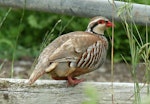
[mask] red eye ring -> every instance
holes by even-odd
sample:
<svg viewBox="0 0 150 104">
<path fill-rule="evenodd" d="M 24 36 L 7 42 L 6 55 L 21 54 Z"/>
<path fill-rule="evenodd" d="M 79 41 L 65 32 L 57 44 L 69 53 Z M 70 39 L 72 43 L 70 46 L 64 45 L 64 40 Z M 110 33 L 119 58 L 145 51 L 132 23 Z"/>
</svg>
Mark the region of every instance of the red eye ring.
<svg viewBox="0 0 150 104">
<path fill-rule="evenodd" d="M 104 20 L 100 20 L 99 19 L 98 24 L 104 24 L 106 22 Z"/>
</svg>

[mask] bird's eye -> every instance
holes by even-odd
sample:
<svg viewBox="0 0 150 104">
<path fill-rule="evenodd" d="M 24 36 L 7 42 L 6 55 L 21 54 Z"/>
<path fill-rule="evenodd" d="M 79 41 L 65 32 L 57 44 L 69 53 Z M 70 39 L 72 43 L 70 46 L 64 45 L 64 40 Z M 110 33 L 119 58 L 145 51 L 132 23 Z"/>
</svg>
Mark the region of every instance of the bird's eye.
<svg viewBox="0 0 150 104">
<path fill-rule="evenodd" d="M 97 22 L 100 24 L 103 22 L 101 20 Z"/>
<path fill-rule="evenodd" d="M 104 20 L 100 20 L 99 19 L 98 24 L 102 24 L 106 22 Z"/>
</svg>

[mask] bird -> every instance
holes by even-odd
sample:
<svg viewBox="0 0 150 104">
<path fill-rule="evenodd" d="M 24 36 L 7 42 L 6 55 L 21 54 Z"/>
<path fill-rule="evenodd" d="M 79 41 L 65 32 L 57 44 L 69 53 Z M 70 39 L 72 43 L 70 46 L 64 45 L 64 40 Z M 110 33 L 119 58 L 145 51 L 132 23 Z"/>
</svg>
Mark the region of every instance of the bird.
<svg viewBox="0 0 150 104">
<path fill-rule="evenodd" d="M 72 32 L 62 35 L 58 37 L 45 47 L 39 56 L 37 61 L 38 61 L 28 81 L 28 84 L 32 84 L 40 77 L 44 74 L 46 73 L 51 75 L 51 77 L 55 80 L 65 80 L 67 81 L 69 86 L 74 86 L 85 80 L 83 79 L 77 79 L 76 77 L 93 71 L 98 69 L 105 61 L 107 55 L 108 45 L 108 41 L 104 33 L 105 30 L 110 27 L 113 27 L 114 25 L 110 20 L 105 17 L 101 16 L 96 16 L 91 19 L 85 31 L 78 31 Z"/>
</svg>

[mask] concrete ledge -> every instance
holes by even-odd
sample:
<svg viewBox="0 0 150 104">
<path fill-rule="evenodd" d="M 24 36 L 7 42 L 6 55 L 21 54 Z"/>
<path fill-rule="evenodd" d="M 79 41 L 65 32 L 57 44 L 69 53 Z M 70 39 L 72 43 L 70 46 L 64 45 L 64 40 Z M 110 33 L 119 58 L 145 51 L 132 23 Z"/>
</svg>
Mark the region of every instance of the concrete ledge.
<svg viewBox="0 0 150 104">
<path fill-rule="evenodd" d="M 0 78 L 0 104 L 81 104 L 88 99 L 89 99 L 85 94 L 85 92 L 84 92 L 88 84 L 96 88 L 99 95 L 98 94 L 99 100 L 99 104 L 112 104 L 113 101 L 116 104 L 131 104 L 133 103 L 134 95 L 134 84 L 132 83 L 120 83 L 114 82 L 113 85 L 113 89 L 112 87 L 112 83 L 110 82 L 102 83 L 104 82 L 84 82 L 74 87 L 67 87 L 65 81 L 45 80 L 40 80 L 36 81 L 36 83 L 31 86 L 30 86 L 26 84 L 27 80 L 25 79 L 6 79 Z M 141 92 L 141 97 L 147 96 L 146 95 L 147 88 L 146 85 L 143 87 L 144 84 L 140 84 L 140 87 L 142 87 Z M 114 98 L 112 102 L 112 94 Z"/>
</svg>

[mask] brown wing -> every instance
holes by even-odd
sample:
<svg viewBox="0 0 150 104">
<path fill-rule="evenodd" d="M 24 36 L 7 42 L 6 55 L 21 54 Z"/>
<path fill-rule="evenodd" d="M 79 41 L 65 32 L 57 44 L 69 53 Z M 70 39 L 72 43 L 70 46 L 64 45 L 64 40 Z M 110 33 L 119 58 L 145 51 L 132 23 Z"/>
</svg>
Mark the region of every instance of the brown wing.
<svg viewBox="0 0 150 104">
<path fill-rule="evenodd" d="M 98 37 L 93 35 L 89 33 L 83 32 L 75 32 L 73 33 L 72 33 L 68 35 L 67 34 L 67 38 L 68 40 L 61 45 L 54 51 L 53 52 L 49 57 L 49 61 L 52 62 L 60 62 L 71 61 L 75 61 L 79 59 L 80 57 L 88 48 L 90 46 L 97 42 L 99 39 Z"/>
<path fill-rule="evenodd" d="M 78 61 L 77 66 L 77 67 L 82 68 L 89 68 L 93 66 L 91 65 L 95 65 L 94 64 L 99 62 L 97 61 L 101 58 L 103 46 L 101 41 L 98 41 L 96 42 L 87 48 L 87 49 L 82 55 Z"/>
</svg>

